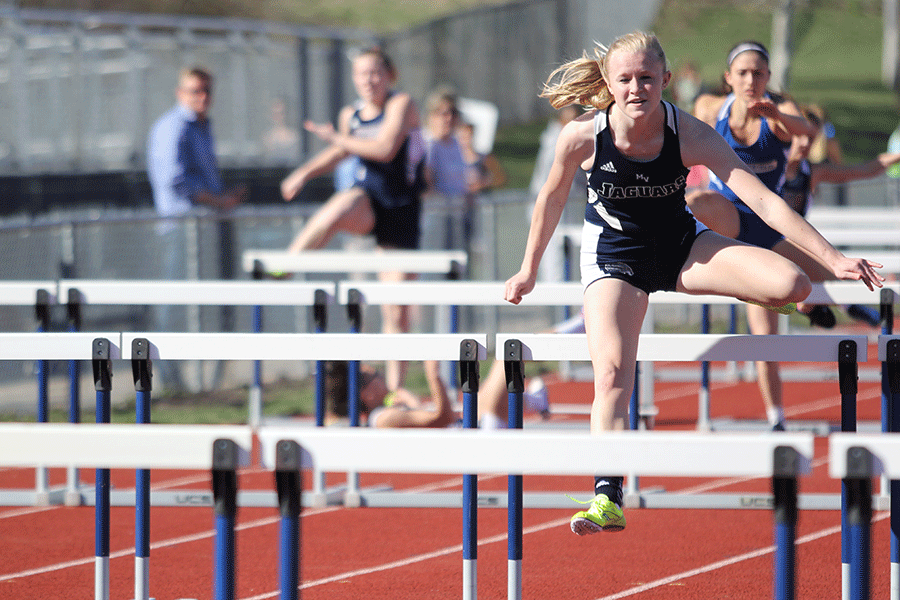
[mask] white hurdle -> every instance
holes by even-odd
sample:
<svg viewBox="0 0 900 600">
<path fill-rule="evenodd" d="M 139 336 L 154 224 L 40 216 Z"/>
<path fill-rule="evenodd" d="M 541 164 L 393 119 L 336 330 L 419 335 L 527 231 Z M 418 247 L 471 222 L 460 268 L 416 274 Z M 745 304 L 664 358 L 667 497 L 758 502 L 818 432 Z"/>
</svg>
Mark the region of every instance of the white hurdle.
<svg viewBox="0 0 900 600">
<path fill-rule="evenodd" d="M 808 472 L 813 452 L 813 435 L 806 433 L 766 436 L 743 434 L 717 434 L 642 432 L 617 432 L 602 436 L 574 433 L 506 431 L 488 432 L 466 431 L 309 430 L 281 427 L 263 427 L 258 431 L 264 464 L 274 468 L 282 448 L 294 446 L 300 457 L 293 464 L 320 469 L 426 473 L 510 473 L 509 512 L 507 588 L 509 600 L 522 599 L 522 517 L 521 490 L 513 480 L 521 481 L 522 474 L 575 474 L 588 475 L 625 469 L 648 474 L 679 476 L 712 476 L 735 475 L 773 477 L 773 487 L 787 490 L 786 505 L 796 507 L 796 476 Z M 776 589 L 793 590 L 793 535 L 795 522 L 778 523 L 779 558 L 776 562 Z M 477 599 L 476 577 L 471 565 L 464 562 L 463 600 Z M 473 520 L 464 523 L 465 532 L 475 527 Z M 794 596 L 775 594 L 779 600 Z M 293 553 L 288 560 L 298 560 Z"/>
<path fill-rule="evenodd" d="M 227 360 L 334 360 L 360 361 L 371 360 L 439 361 L 458 360 L 460 356 L 460 343 L 465 339 L 474 340 L 478 346 L 477 359 L 486 357 L 486 336 L 482 334 L 342 334 L 327 333 L 307 334 L 244 334 L 210 333 L 187 334 L 175 333 L 129 333 L 122 333 L 122 347 L 129 348 L 137 340 L 146 339 L 149 343 L 149 359 L 185 360 L 202 356 L 210 359 Z M 358 473 L 348 473 L 347 489 L 344 495 L 345 505 L 361 505 L 362 493 L 359 488 Z M 312 504 L 322 505 L 328 502 L 322 475 L 316 474 Z M 348 384 L 350 398 L 359 398 L 357 369 L 350 369 Z"/>
<path fill-rule="evenodd" d="M 249 427 L 227 426 L 184 426 L 38 423 L 34 424 L 0 424 L 0 466 L 91 467 L 97 469 L 97 486 L 94 587 L 94 600 L 110 600 L 110 569 L 109 468 L 153 469 L 211 469 L 216 510 L 216 522 L 214 591 L 216 600 L 233 600 L 235 579 L 234 564 L 237 468 L 249 465 L 252 446 L 252 431 Z M 135 570 L 135 600 L 149 600 L 149 554 L 142 551 L 143 544 L 149 545 L 149 531 L 136 531 Z M 141 514 L 135 514 L 136 528 L 140 527 Z M 146 543 L 139 539 L 147 535 Z"/>
<path fill-rule="evenodd" d="M 50 307 L 55 304 L 58 294 L 56 281 L 48 280 L 31 280 L 27 281 L 12 281 L 0 282 L 0 305 L 9 306 L 34 306 L 38 332 L 48 331 L 50 323 Z M 37 418 L 40 422 L 49 420 L 48 364 L 42 360 L 36 363 L 36 371 L 38 385 L 37 402 Z M 38 468 L 35 474 L 35 485 L 36 493 L 46 500 L 50 495 L 48 475 L 46 469 Z M 67 476 L 67 488 L 74 488 L 77 484 L 78 474 L 73 469 Z M 74 399 L 70 399 L 70 419 L 74 418 L 72 407 L 75 403 Z"/>
<path fill-rule="evenodd" d="M 852 404 L 853 426 L 855 430 L 855 411 L 857 364 L 867 358 L 867 337 L 863 336 L 779 335 L 765 336 L 727 334 L 641 334 L 637 361 L 705 361 L 756 360 L 834 362 L 838 373 L 842 397 L 842 413 L 848 413 Z M 504 334 L 496 336 L 496 359 L 508 362 L 569 360 L 590 361 L 586 334 Z M 640 494 L 635 474 L 629 473 L 626 503 L 632 506 L 663 507 L 743 508 L 757 505 L 768 506 L 770 499 L 762 496 L 712 494 L 672 495 L 654 493 Z M 518 408 L 518 420 L 521 427 L 521 397 L 522 383 L 508 381 L 515 369 L 507 368 L 508 388 L 519 392 L 510 394 L 510 424 L 513 418 L 514 407 Z M 805 496 L 802 503 L 804 508 L 837 508 L 833 499 L 824 496 Z M 637 407 L 633 398 L 630 412 L 635 413 Z"/>
<path fill-rule="evenodd" d="M 249 466 L 252 443 L 252 429 L 246 426 L 188 425 L 80 424 L 57 423 L 1 423 L 0 428 L 0 466 L 23 467 L 40 465 L 51 467 L 76 466 L 99 469 L 209 469 L 212 464 L 213 442 L 220 438 L 234 440 L 240 449 L 238 466 Z"/>
<path fill-rule="evenodd" d="M 876 227 L 893 226 L 900 227 L 900 209 L 893 207 L 869 207 L 825 206 L 813 204 L 805 218 L 816 227 L 824 229 L 842 227 L 853 227 L 858 228 L 871 226 Z"/>
<path fill-rule="evenodd" d="M 464 272 L 467 264 L 467 254 L 463 251 L 386 250 L 382 251 L 365 251 L 319 250 L 290 253 L 286 251 L 262 250 L 246 250 L 242 256 L 242 265 L 245 272 L 266 273 L 280 272 L 293 273 L 353 273 L 394 271 L 427 274 L 444 274 L 458 276 Z"/>
<path fill-rule="evenodd" d="M 842 600 L 869 599 L 871 568 L 871 530 L 872 504 L 869 500 L 872 487 L 871 478 L 879 475 L 889 479 L 891 487 L 890 510 L 890 599 L 897 600 L 900 596 L 900 558 L 898 554 L 898 532 L 900 528 L 900 437 L 897 433 L 879 434 L 862 434 L 842 433 L 829 436 L 829 474 L 833 478 L 842 480 L 842 485 L 847 491 L 848 502 L 842 515 Z"/>
<path fill-rule="evenodd" d="M 596 436 L 580 432 L 498 430 L 494 431 L 450 430 L 445 431 L 354 428 L 302 429 L 272 425 L 258 429 L 263 465 L 273 468 L 278 440 L 295 440 L 302 449 L 303 467 L 331 471 L 354 470 L 373 473 L 432 473 L 449 474 L 472 473 L 482 474 L 513 473 L 525 475 L 586 475 L 613 470 L 633 470 L 647 475 L 714 477 L 730 476 L 767 477 L 772 474 L 772 454 L 777 446 L 793 446 L 804 458 L 802 472 L 807 474 L 813 450 L 813 435 L 805 432 L 768 436 L 740 432 L 709 434 L 693 432 L 660 432 L 619 431 Z"/>
<path fill-rule="evenodd" d="M 59 297 L 67 297 L 72 292 L 79 293 L 81 303 L 96 305 L 193 305 L 216 306 L 310 306 L 314 305 L 316 290 L 323 290 L 333 296 L 334 286 L 328 282 L 260 281 L 154 280 L 106 280 L 64 279 L 59 281 Z"/>
<path fill-rule="evenodd" d="M 427 282 L 416 281 L 393 283 L 370 281 L 338 281 L 336 296 L 338 303 L 362 302 L 374 305 L 395 303 L 401 300 L 412 305 L 450 306 L 512 306 L 503 299 L 505 283 L 500 281 Z M 887 282 L 883 288 L 872 291 L 857 282 L 840 282 L 815 283 L 807 301 L 819 304 L 861 304 L 878 305 L 882 303 L 884 294 L 890 292 L 900 296 L 900 282 Z M 523 297 L 522 306 L 570 306 L 583 304 L 583 289 L 580 283 L 565 282 L 555 283 L 539 282 L 531 293 Z M 649 295 L 650 307 L 644 326 L 645 335 L 653 333 L 653 305 L 687 304 L 692 305 L 740 305 L 745 303 L 732 297 L 712 295 L 693 295 L 674 292 L 657 292 Z M 655 414 L 653 395 L 654 370 L 651 362 L 640 370 L 641 383 L 639 404 L 641 417 Z M 702 385 L 698 393 L 699 411 L 699 426 L 702 430 L 710 426 L 708 385 Z M 729 362 L 743 359 L 731 358 Z M 696 359 L 701 362 L 709 359 Z"/>
<path fill-rule="evenodd" d="M 324 329 L 325 312 L 328 304 L 334 302 L 334 282 L 251 281 L 125 280 L 105 280 L 65 279 L 58 282 L 59 297 L 68 298 L 70 303 L 76 302 L 93 305 L 186 305 L 195 308 L 201 306 L 251 306 L 255 308 L 253 319 L 254 331 L 259 332 L 262 328 L 262 306 L 307 306 L 313 308 L 318 326 L 320 320 Z M 249 389 L 248 410 L 248 420 L 251 425 L 258 425 L 262 417 L 262 374 L 260 362 L 256 361 L 254 365 L 253 380 Z"/>
<path fill-rule="evenodd" d="M 36 300 L 37 294 L 40 290 L 44 290 L 49 294 L 48 298 L 51 303 L 55 303 L 55 299 L 57 295 L 57 282 L 54 280 L 32 280 L 26 281 L 5 281 L 0 284 L 0 305 L 14 306 L 17 305 L 23 306 L 34 305 Z"/>
</svg>

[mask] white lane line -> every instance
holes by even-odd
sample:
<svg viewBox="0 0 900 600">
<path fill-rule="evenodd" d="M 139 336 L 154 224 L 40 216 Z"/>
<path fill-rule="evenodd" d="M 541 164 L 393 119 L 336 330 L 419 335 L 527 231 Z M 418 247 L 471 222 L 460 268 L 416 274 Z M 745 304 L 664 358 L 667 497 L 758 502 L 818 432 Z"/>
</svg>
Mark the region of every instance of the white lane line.
<svg viewBox="0 0 900 600">
<path fill-rule="evenodd" d="M 691 577 L 727 567 L 745 561 L 771 554 L 775 551 L 775 546 L 770 546 L 723 560 L 718 561 L 693 569 L 669 576 L 661 579 L 610 595 L 604 596 L 596 600 L 617 600 L 638 594 L 659 587 L 677 582 Z M 795 547 L 804 544 L 841 532 L 840 525 L 806 535 L 795 540 Z M 873 522 L 881 521 L 889 517 L 889 513 L 880 513 L 873 518 Z"/>
<path fill-rule="evenodd" d="M 802 414 L 830 408 L 841 405 L 841 400 L 840 396 L 833 396 L 790 407 L 785 408 L 786 416 L 790 417 Z M 879 386 L 878 388 L 871 388 L 860 391 L 857 395 L 857 401 L 861 401 L 877 399 L 881 399 L 881 390 Z"/>
<path fill-rule="evenodd" d="M 695 494 L 725 487 L 739 483 L 761 479 L 760 477 L 744 477 L 724 478 L 675 491 L 669 492 L 674 495 L 678 495 Z M 814 469 L 823 465 L 827 465 L 828 461 L 827 457 L 811 460 L 811 467 Z"/>
<path fill-rule="evenodd" d="M 306 589 L 352 578 L 406 566 L 434 558 L 462 552 L 463 548 L 460 544 L 385 564 L 340 574 L 317 580 L 302 583 L 298 589 Z M 523 535 L 537 532 L 567 524 L 570 519 L 566 517 L 523 529 Z M 507 540 L 507 534 L 503 533 L 478 541 L 478 547 Z M 280 595 L 280 590 L 250 597 L 243 598 L 240 600 L 266 600 Z"/>
<path fill-rule="evenodd" d="M 33 576 L 84 565 L 94 563 L 95 556 L 88 557 L 4 575 L 0 575 L 0 582 L 6 581 L 18 578 Z M 175 546 L 180 544 L 189 543 L 214 537 L 216 530 L 208 530 L 194 534 L 151 543 L 151 550 Z M 444 481 L 435 482 L 412 488 L 398 491 L 398 493 L 415 493 L 453 487 L 461 485 L 462 477 L 455 477 Z M 268 517 L 244 523 L 240 523 L 235 526 L 236 531 L 240 531 L 279 523 L 280 517 Z M 342 506 L 335 506 L 316 509 L 308 509 L 302 512 L 303 518 L 342 510 Z M 135 551 L 133 547 L 115 552 L 110 554 L 110 559 L 133 556 Z M 10 511 L 29 515 L 29 511 L 38 512 L 62 508 L 56 506 L 36 509 L 26 509 L 22 511 Z M 479 477 L 479 481 L 483 481 L 498 477 L 501 475 L 484 475 Z M 169 486 L 172 482 L 166 482 L 153 487 L 156 489 L 162 489 Z M 249 473 L 255 469 L 247 469 Z M 4 513 L 0 518 L 8 515 Z"/>
</svg>

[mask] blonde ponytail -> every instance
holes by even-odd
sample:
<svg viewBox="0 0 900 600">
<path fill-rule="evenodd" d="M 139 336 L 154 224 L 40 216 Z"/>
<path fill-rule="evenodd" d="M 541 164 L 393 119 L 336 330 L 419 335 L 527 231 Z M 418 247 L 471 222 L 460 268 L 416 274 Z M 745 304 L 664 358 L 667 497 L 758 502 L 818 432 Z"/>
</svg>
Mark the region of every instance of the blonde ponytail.
<svg viewBox="0 0 900 600">
<path fill-rule="evenodd" d="M 539 96 L 547 99 L 556 110 L 571 104 L 577 104 L 601 110 L 608 108 L 614 100 L 607 83 L 607 59 L 610 54 L 618 50 L 624 50 L 633 52 L 648 51 L 654 54 L 662 63 L 664 72 L 668 70 L 665 54 L 658 39 L 655 35 L 642 32 L 632 32 L 616 39 L 608 48 L 598 43 L 593 50 L 594 56 L 589 56 L 587 52 L 583 52 L 582 57 L 568 62 L 555 69 L 549 76 Z"/>
<path fill-rule="evenodd" d="M 613 99 L 609 91 L 604 77 L 606 48 L 599 44 L 594 49 L 594 58 L 590 57 L 587 52 L 583 52 L 582 57 L 568 62 L 555 69 L 550 75 L 539 97 L 547 98 L 552 106 L 557 109 L 573 104 L 591 107 L 598 109 L 605 109 L 612 103 Z"/>
</svg>

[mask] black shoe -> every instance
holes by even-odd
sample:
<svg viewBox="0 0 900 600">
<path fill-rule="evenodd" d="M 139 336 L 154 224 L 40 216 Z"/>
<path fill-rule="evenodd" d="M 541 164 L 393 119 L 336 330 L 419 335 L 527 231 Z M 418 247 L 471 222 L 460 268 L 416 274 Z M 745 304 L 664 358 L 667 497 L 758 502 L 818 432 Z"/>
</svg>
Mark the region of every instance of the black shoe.
<svg viewBox="0 0 900 600">
<path fill-rule="evenodd" d="M 782 432 L 786 431 L 786 428 L 785 423 L 782 419 L 781 421 L 779 421 L 773 425 L 771 430 L 774 432 Z"/>
<path fill-rule="evenodd" d="M 829 329 L 833 328 L 836 323 L 835 315 L 830 307 L 823 305 L 815 305 L 812 310 L 805 315 L 810 319 L 811 324 L 822 328 Z"/>
<path fill-rule="evenodd" d="M 881 323 L 880 313 L 879 311 L 864 305 L 854 304 L 847 306 L 846 311 L 849 316 L 855 319 L 863 322 L 873 327 L 878 327 Z"/>
</svg>

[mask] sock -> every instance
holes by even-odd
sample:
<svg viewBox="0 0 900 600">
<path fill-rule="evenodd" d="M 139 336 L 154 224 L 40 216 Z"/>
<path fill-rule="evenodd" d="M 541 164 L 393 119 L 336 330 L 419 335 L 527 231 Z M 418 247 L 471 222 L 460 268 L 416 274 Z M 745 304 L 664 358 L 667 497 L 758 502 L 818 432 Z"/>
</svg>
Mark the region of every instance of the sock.
<svg viewBox="0 0 900 600">
<path fill-rule="evenodd" d="M 501 420 L 493 413 L 486 412 L 481 416 L 479 423 L 479 428 L 487 430 L 503 429 L 507 429 L 507 423 Z"/>
<path fill-rule="evenodd" d="M 769 422 L 773 425 L 784 421 L 785 419 L 784 411 L 782 407 L 773 407 L 767 409 L 767 415 Z"/>
<path fill-rule="evenodd" d="M 621 508 L 623 504 L 623 477 L 595 476 L 594 491 L 595 495 L 600 494 L 604 494 L 613 502 Z"/>
</svg>

